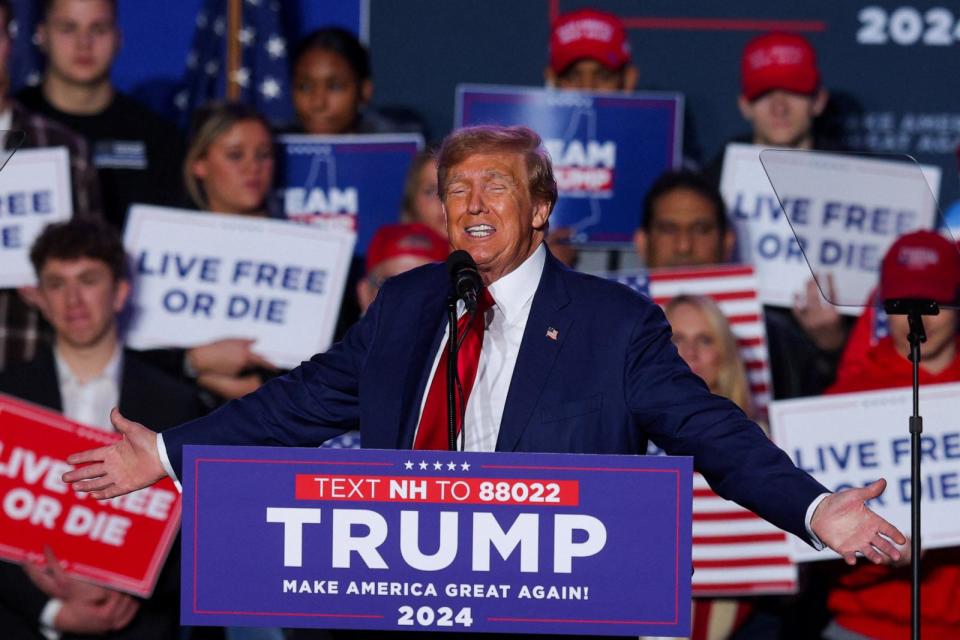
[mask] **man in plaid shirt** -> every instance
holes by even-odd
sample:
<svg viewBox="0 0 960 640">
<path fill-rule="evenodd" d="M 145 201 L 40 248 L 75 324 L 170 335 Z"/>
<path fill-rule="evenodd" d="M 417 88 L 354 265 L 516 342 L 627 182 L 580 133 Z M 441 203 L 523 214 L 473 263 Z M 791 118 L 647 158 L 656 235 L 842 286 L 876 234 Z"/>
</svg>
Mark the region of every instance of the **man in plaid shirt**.
<svg viewBox="0 0 960 640">
<path fill-rule="evenodd" d="M 95 169 L 90 159 L 90 150 L 85 140 L 56 122 L 30 112 L 9 97 L 10 79 L 8 68 L 11 49 L 9 30 L 11 12 L 8 0 L 0 0 L 0 89 L 0 137 L 3 141 L 3 148 L 8 151 L 16 147 L 20 135 L 6 135 L 7 131 L 20 132 L 24 136 L 19 148 L 53 147 L 62 146 L 69 150 L 74 217 L 102 217 L 100 191 Z M 15 289 L 0 290 L 0 371 L 15 362 L 32 360 L 39 339 L 49 333 L 49 328 L 34 307 L 25 300 L 30 297 L 30 291 L 25 290 L 21 296 Z"/>
</svg>

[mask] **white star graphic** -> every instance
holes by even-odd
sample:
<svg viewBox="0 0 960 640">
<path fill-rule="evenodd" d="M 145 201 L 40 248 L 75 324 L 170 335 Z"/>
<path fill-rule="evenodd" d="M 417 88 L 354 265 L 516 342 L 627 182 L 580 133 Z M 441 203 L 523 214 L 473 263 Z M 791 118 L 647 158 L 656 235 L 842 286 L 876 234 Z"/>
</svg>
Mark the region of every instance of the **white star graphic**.
<svg viewBox="0 0 960 640">
<path fill-rule="evenodd" d="M 26 78 L 26 84 L 29 86 L 37 86 L 40 82 L 42 78 L 39 72 L 31 72 Z"/>
<path fill-rule="evenodd" d="M 216 75 L 219 70 L 219 62 L 215 60 L 210 60 L 205 64 L 204 69 L 207 74 L 211 76 Z"/>
<path fill-rule="evenodd" d="M 188 106 L 189 102 L 189 96 L 187 91 L 184 90 L 177 93 L 174 98 L 174 103 L 177 108 L 181 110 L 186 110 Z"/>
<path fill-rule="evenodd" d="M 280 93 L 280 85 L 273 77 L 266 77 L 260 85 L 260 91 L 263 96 L 268 99 L 274 99 L 278 97 Z"/>
<path fill-rule="evenodd" d="M 208 24 L 208 15 L 204 12 L 200 12 L 196 17 L 196 26 L 201 29 L 205 29 Z"/>
<path fill-rule="evenodd" d="M 14 40 L 16 39 L 19 33 L 19 24 L 17 20 L 13 19 L 9 23 L 8 30 L 8 34 L 11 39 Z"/>
<path fill-rule="evenodd" d="M 419 464 L 420 471 L 421 470 L 426 470 L 428 467 L 429 466 L 427 462 L 423 461 L 422 460 Z"/>
<path fill-rule="evenodd" d="M 199 61 L 199 57 L 197 52 L 195 50 L 191 50 L 188 54 L 186 61 L 187 67 L 190 69 L 195 69 Z"/>
<path fill-rule="evenodd" d="M 412 470 L 414 465 L 413 466 L 413 462 L 409 460 L 404 463 L 404 468 L 407 470 Z"/>
<path fill-rule="evenodd" d="M 252 27 L 246 26 L 238 32 L 238 39 L 243 46 L 249 46 L 253 44 L 256 35 L 256 31 Z"/>
<path fill-rule="evenodd" d="M 242 88 L 247 88 L 249 84 L 250 74 L 249 69 L 245 67 L 242 67 L 234 71 L 232 75 L 232 80 Z"/>
<path fill-rule="evenodd" d="M 247 3 L 253 6 L 259 6 L 261 0 L 246 0 Z"/>
<path fill-rule="evenodd" d="M 443 466 L 443 465 L 441 462 L 437 461 L 433 465 L 435 470 L 442 470 Z"/>
<path fill-rule="evenodd" d="M 456 470 L 457 465 L 453 461 L 449 462 L 447 466 L 448 470 L 452 471 Z"/>
<path fill-rule="evenodd" d="M 466 462 L 464 462 L 461 464 L 461 468 L 464 472 L 465 471 L 469 470 L 470 466 L 470 464 Z"/>
<path fill-rule="evenodd" d="M 286 51 L 286 43 L 284 38 L 278 35 L 274 34 L 266 41 L 265 48 L 272 59 L 277 59 L 285 55 Z"/>
<path fill-rule="evenodd" d="M 219 36 L 224 34 L 226 25 L 225 21 L 223 17 L 219 17 L 214 21 L 213 28 L 215 34 Z"/>
</svg>

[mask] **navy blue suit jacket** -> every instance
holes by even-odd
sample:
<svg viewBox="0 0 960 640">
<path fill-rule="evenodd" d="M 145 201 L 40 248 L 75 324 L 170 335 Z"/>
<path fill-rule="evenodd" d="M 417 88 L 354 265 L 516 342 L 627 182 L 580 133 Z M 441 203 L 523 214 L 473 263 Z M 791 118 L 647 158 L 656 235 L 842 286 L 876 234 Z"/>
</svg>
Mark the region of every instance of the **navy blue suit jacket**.
<svg viewBox="0 0 960 640">
<path fill-rule="evenodd" d="M 795 466 L 732 402 L 711 394 L 678 356 L 664 314 L 653 302 L 622 285 L 567 269 L 549 254 L 535 295 L 506 401 L 496 449 L 502 451 L 644 454 L 648 438 L 670 454 L 690 456 L 718 494 L 742 504 L 783 529 L 807 539 L 804 520 L 807 507 L 825 488 Z M 180 475 L 183 444 L 221 444 L 315 446 L 347 429 L 360 428 L 362 446 L 372 448 L 411 448 L 427 379 L 445 331 L 448 279 L 444 265 L 427 265 L 388 280 L 365 316 L 331 349 L 238 401 L 231 402 L 210 415 L 163 434 L 173 469 Z M 546 336 L 550 328 L 556 330 L 556 340 Z"/>
</svg>

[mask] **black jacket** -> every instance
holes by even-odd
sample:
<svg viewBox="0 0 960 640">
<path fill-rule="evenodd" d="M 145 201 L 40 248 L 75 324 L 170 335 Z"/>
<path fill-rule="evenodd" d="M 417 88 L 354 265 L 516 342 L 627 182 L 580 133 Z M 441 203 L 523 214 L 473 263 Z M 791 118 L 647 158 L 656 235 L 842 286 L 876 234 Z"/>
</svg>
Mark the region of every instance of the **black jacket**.
<svg viewBox="0 0 960 640">
<path fill-rule="evenodd" d="M 168 376 L 142 360 L 133 351 L 125 350 L 122 363 L 119 407 L 124 416 L 160 431 L 201 416 L 201 408 L 193 388 Z M 178 638 L 179 602 L 179 544 L 175 543 L 151 598 L 143 602 L 134 620 L 124 630 L 98 637 L 112 640 L 141 639 L 149 640 L 174 639 Z M 44 640 L 39 631 L 39 617 L 48 600 L 48 596 L 35 586 L 18 565 L 0 562 L 0 636 L 7 640 Z M 33 361 L 15 366 L 0 373 L 0 391 L 57 411 L 63 410 L 53 351 L 44 345 Z M 69 639 L 71 634 L 63 634 L 60 638 Z"/>
</svg>

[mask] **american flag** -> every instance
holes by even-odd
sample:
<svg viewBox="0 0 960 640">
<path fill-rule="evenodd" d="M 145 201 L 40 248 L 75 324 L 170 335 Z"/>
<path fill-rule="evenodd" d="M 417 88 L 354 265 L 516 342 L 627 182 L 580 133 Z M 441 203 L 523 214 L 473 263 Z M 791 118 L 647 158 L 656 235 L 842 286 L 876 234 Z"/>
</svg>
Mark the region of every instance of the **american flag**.
<svg viewBox="0 0 960 640">
<path fill-rule="evenodd" d="M 42 3 L 32 0 L 11 0 L 11 13 L 10 36 L 12 43 L 11 57 L 8 64 L 10 73 L 11 91 L 15 92 L 24 86 L 33 86 L 39 84 L 42 75 L 43 65 L 42 57 L 34 42 L 34 36 L 40 17 Z"/>
<path fill-rule="evenodd" d="M 242 0 L 240 22 L 236 35 L 240 48 L 239 67 L 234 71 L 232 79 L 239 87 L 239 100 L 252 105 L 274 123 L 283 124 L 290 122 L 292 112 L 287 55 L 289 46 L 283 32 L 282 5 L 278 0 Z M 175 105 L 185 122 L 196 107 L 212 99 L 225 97 L 227 84 L 228 8 L 231 0 L 206 0 L 195 19 L 196 28 L 192 46 L 186 61 L 186 72 L 183 85 L 174 97 Z"/>
<path fill-rule="evenodd" d="M 791 559 L 788 535 L 751 512 L 714 494 L 700 474 L 695 472 L 693 506 L 693 595 L 699 597 L 795 593 L 797 586 L 797 568 Z M 770 374 L 762 309 L 757 293 L 758 284 L 753 265 L 612 274 L 612 278 L 652 298 L 657 304 L 664 305 L 679 294 L 703 295 L 712 298 L 729 321 L 746 367 L 755 408 L 764 416 L 771 398 Z"/>
</svg>

